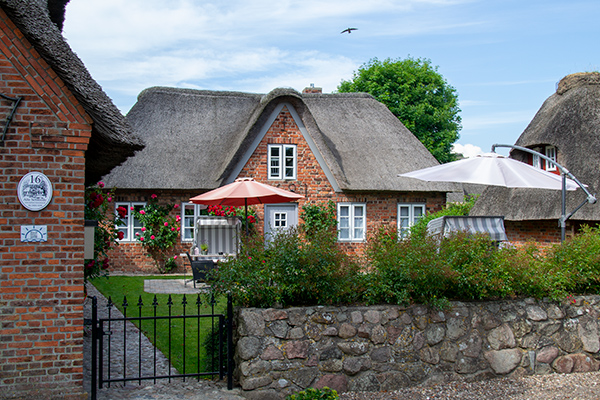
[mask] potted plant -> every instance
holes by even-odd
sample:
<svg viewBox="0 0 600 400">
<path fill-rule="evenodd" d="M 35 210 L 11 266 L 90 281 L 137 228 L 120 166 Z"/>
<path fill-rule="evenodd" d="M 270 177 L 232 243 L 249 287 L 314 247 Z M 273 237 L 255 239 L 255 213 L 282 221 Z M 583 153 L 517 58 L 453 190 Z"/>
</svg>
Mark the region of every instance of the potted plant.
<svg viewBox="0 0 600 400">
<path fill-rule="evenodd" d="M 200 244 L 200 246 L 201 254 L 205 254 L 204 255 L 208 254 L 208 244 L 205 242 L 204 242 Z"/>
</svg>

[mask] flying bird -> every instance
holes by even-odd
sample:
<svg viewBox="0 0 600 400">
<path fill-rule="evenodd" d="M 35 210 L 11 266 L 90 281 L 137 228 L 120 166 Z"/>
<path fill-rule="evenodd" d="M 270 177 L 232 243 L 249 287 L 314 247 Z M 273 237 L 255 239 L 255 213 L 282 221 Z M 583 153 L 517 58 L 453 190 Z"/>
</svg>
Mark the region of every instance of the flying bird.
<svg viewBox="0 0 600 400">
<path fill-rule="evenodd" d="M 342 33 L 340 34 L 346 33 L 350 34 L 353 31 L 358 29 L 356 28 L 348 28 L 346 29 L 339 33 Z"/>
</svg>

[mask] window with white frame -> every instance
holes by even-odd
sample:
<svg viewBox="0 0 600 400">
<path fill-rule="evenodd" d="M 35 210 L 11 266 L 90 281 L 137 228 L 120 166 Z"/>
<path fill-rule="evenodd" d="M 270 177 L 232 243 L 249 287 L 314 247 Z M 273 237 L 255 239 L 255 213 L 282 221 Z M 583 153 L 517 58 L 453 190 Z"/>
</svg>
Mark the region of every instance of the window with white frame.
<svg viewBox="0 0 600 400">
<path fill-rule="evenodd" d="M 181 221 L 181 238 L 182 242 L 190 242 L 194 240 L 196 222 L 198 218 L 201 214 L 201 206 L 196 204 L 182 203 L 181 210 L 182 210 Z"/>
<path fill-rule="evenodd" d="M 556 161 L 556 148 L 553 146 L 547 146 L 545 150 L 546 156 L 547 157 L 554 161 Z M 556 164 L 546 161 L 546 170 L 549 171 L 556 171 L 557 167 Z"/>
<path fill-rule="evenodd" d="M 338 215 L 338 239 L 341 241 L 362 241 L 365 239 L 366 221 L 366 203 L 339 203 L 337 211 Z"/>
<path fill-rule="evenodd" d="M 118 232 L 122 232 L 122 238 L 118 241 L 135 241 L 135 234 L 141 232 L 142 224 L 138 219 L 134 217 L 135 212 L 139 211 L 146 206 L 146 202 L 115 202 L 115 211 L 117 218 L 123 223 L 117 225 Z"/>
<path fill-rule="evenodd" d="M 425 212 L 426 208 L 425 204 L 419 204 L 400 203 L 398 206 L 398 232 L 400 237 L 402 238 L 407 236 L 411 227 L 421 219 L 425 216 Z"/>
<path fill-rule="evenodd" d="M 280 144 L 268 144 L 268 179 L 296 179 L 297 160 L 296 149 L 296 145 Z"/>
<path fill-rule="evenodd" d="M 532 163 L 533 167 L 542 169 L 541 158 L 536 154 L 532 154 Z M 539 153 L 542 150 L 539 148 L 534 148 L 533 150 Z"/>
</svg>

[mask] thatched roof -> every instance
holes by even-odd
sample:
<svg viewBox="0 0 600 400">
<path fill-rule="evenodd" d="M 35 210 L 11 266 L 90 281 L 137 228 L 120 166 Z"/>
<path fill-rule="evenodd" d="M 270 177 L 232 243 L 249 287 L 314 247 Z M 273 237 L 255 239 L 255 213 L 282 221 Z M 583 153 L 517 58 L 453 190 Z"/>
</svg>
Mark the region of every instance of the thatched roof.
<svg viewBox="0 0 600 400">
<path fill-rule="evenodd" d="M 91 184 L 135 152 L 143 147 L 142 141 L 133 135 L 123 116 L 97 82 L 92 78 L 82 62 L 72 50 L 65 40 L 56 24 L 50 20 L 47 1 L 41 0 L 0 0 L 0 6 L 38 52 L 62 80 L 92 119 L 92 136 L 86 155 L 86 182 Z"/>
<path fill-rule="evenodd" d="M 233 180 L 256 147 L 273 115 L 284 103 L 292 106 L 305 134 L 314 145 L 335 189 L 356 191 L 451 191 L 454 185 L 422 182 L 406 178 L 398 178 L 397 174 L 434 165 L 438 163 L 425 148 L 391 113 L 386 107 L 367 94 L 301 94 L 291 89 L 276 89 L 266 95 L 234 92 L 224 92 L 154 87 L 143 91 L 127 117 L 136 134 L 140 135 L 148 146 L 103 178 L 107 185 L 120 188 L 143 189 L 212 189 Z"/>
<path fill-rule="evenodd" d="M 560 81 L 556 93 L 552 94 L 544 103 L 529 125 L 518 139 L 516 145 L 529 148 L 550 145 L 556 147 L 558 155 L 557 161 L 566 168 L 581 182 L 588 185 L 588 189 L 592 194 L 597 193 L 600 185 L 600 73 L 579 73 L 567 76 Z M 482 194 L 471 213 L 475 215 L 504 215 L 506 220 L 529 220 L 558 219 L 561 214 L 561 191 L 495 188 L 489 187 Z M 575 220 L 592 221 L 600 221 L 600 204 L 591 205 L 587 204 L 571 217 Z M 586 197 L 582 189 L 567 193 L 567 213 L 574 210 Z M 524 161 L 527 156 L 524 152 L 513 150 L 510 157 Z"/>
</svg>

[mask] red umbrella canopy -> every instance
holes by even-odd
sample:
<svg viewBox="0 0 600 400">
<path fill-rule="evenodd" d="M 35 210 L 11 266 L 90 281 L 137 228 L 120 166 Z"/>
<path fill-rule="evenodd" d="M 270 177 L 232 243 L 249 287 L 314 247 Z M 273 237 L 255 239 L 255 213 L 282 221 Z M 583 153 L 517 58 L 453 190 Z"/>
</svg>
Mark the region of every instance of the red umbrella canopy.
<svg viewBox="0 0 600 400">
<path fill-rule="evenodd" d="M 190 199 L 192 203 L 208 205 L 219 205 L 240 206 L 258 204 L 272 204 L 276 203 L 291 202 L 305 197 L 304 196 L 285 190 L 255 181 L 253 178 L 238 178 L 234 182 Z"/>
</svg>

